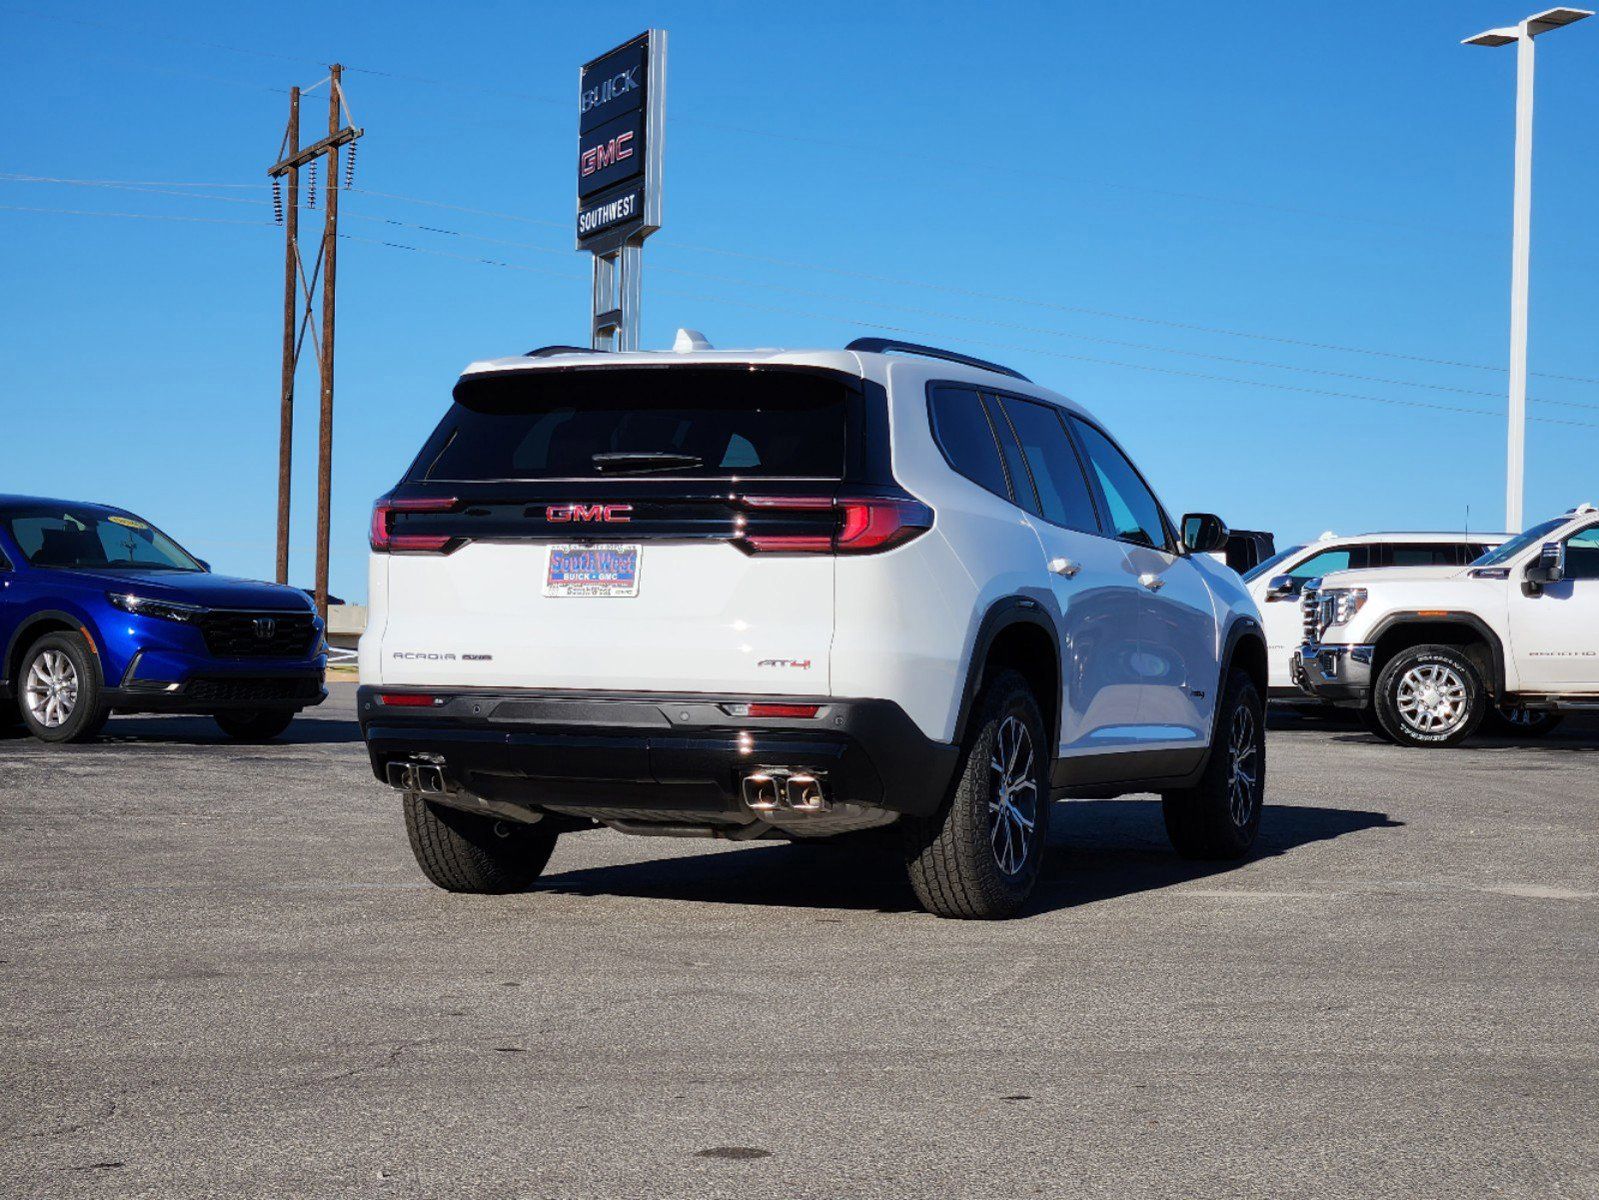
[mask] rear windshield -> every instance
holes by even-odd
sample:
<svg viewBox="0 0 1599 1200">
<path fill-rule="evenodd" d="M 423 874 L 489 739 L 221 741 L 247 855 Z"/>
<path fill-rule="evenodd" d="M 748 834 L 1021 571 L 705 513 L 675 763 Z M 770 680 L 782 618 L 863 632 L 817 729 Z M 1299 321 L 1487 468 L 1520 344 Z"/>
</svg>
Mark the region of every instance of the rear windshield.
<svg viewBox="0 0 1599 1200">
<path fill-rule="evenodd" d="M 616 368 L 575 371 L 530 371 L 463 379 L 455 388 L 455 404 L 430 439 L 409 475 L 412 481 L 482 481 L 587 478 L 690 478 L 763 477 L 839 479 L 843 476 L 855 392 L 847 379 L 810 372 L 738 369 Z"/>
</svg>

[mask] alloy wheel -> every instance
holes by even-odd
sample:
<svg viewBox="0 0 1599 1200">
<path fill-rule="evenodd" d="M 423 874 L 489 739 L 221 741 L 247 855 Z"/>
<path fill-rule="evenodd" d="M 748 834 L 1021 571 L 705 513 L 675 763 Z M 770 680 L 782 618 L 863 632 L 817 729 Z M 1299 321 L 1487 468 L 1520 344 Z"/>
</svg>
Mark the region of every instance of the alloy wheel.
<svg viewBox="0 0 1599 1200">
<path fill-rule="evenodd" d="M 1454 668 L 1442 663 L 1421 663 L 1406 670 L 1399 680 L 1395 701 L 1401 719 L 1418 733 L 1436 736 L 1449 734 L 1462 725 L 1467 718 L 1469 710 L 1467 685 L 1465 680 Z"/>
<path fill-rule="evenodd" d="M 30 666 L 24 688 L 27 706 L 34 720 L 43 728 L 57 728 L 70 719 L 77 705 L 79 682 L 78 673 L 70 658 L 62 651 L 50 648 L 38 655 Z"/>
<path fill-rule="evenodd" d="M 1257 781 L 1259 777 L 1259 752 L 1257 723 L 1252 711 L 1241 704 L 1234 712 L 1229 733 L 1229 756 L 1230 770 L 1228 787 L 1229 809 L 1233 821 L 1240 829 L 1247 826 L 1253 814 Z"/>
<path fill-rule="evenodd" d="M 996 864 L 1005 875 L 1015 875 L 1022 871 L 1028 859 L 1038 812 L 1039 796 L 1035 773 L 1035 755 L 1031 737 L 1026 725 L 1018 717 L 1005 717 L 998 731 L 991 763 L 991 795 L 989 803 L 990 841 Z"/>
</svg>

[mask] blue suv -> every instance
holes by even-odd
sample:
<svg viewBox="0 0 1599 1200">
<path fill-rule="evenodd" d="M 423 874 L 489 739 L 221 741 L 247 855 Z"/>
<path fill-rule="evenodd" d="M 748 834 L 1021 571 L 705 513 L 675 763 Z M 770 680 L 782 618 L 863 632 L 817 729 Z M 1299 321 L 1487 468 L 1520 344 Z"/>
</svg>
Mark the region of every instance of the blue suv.
<svg viewBox="0 0 1599 1200">
<path fill-rule="evenodd" d="M 220 577 L 152 525 L 124 510 L 94 504 L 0 495 L 0 719 L 14 713 L 34 736 L 49 742 L 79 742 L 94 738 L 112 713 L 175 712 L 211 715 L 225 734 L 248 742 L 270 739 L 285 731 L 296 712 L 325 699 L 323 627 L 306 593 L 286 586 Z"/>
</svg>

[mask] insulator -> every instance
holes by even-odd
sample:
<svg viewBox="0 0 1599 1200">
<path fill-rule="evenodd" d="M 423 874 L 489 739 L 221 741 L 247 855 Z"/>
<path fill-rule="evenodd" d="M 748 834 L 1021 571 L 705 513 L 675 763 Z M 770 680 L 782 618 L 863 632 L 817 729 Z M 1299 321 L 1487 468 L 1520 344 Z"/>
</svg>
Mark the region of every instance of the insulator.
<svg viewBox="0 0 1599 1200">
<path fill-rule="evenodd" d="M 274 176 L 272 183 L 272 200 L 274 211 L 274 219 L 276 224 L 281 226 L 284 222 L 284 215 L 280 180 Z"/>
<path fill-rule="evenodd" d="M 316 209 L 317 168 L 318 164 L 317 160 L 313 160 L 309 165 L 307 208 Z"/>
<path fill-rule="evenodd" d="M 352 185 L 356 162 L 357 143 L 352 141 L 349 145 L 345 168 L 344 188 L 348 190 Z"/>
</svg>

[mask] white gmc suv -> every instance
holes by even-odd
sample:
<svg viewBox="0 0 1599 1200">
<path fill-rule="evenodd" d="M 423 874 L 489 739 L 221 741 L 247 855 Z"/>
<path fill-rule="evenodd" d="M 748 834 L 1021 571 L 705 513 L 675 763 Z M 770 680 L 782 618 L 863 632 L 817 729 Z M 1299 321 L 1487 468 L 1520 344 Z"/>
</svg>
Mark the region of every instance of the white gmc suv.
<svg viewBox="0 0 1599 1200">
<path fill-rule="evenodd" d="M 1266 656 L 1257 610 L 1235 574 L 1208 556 L 1227 536 L 1216 517 L 1196 513 L 1178 530 L 1115 441 L 1082 408 L 1005 368 L 933 348 L 862 338 L 843 350 L 600 354 L 557 347 L 470 366 L 454 389 L 454 403 L 403 478 L 372 512 L 369 625 L 360 645 L 359 717 L 376 776 L 402 792 L 410 841 L 424 874 L 447 890 L 499 893 L 531 886 L 562 832 L 602 826 L 643 835 L 815 838 L 897 824 L 915 893 L 931 912 L 958 917 L 1005 917 L 1022 906 L 1038 877 L 1052 798 L 1159 791 L 1172 843 L 1189 856 L 1242 856 L 1256 837 L 1264 788 Z"/>
<path fill-rule="evenodd" d="M 1304 644 L 1295 653 L 1293 669 L 1298 686 L 1319 699 L 1361 710 L 1374 733 L 1410 746 L 1451 746 L 1471 735 L 1485 719 L 1499 733 L 1533 735 L 1549 731 L 1568 709 L 1599 709 L 1599 509 L 1584 505 L 1531 528 L 1465 568 L 1450 572 L 1344 571 L 1307 583 L 1303 596 Z"/>
</svg>

